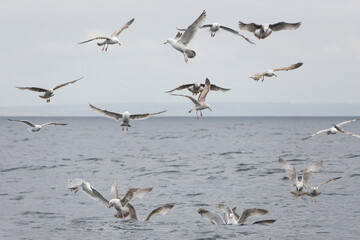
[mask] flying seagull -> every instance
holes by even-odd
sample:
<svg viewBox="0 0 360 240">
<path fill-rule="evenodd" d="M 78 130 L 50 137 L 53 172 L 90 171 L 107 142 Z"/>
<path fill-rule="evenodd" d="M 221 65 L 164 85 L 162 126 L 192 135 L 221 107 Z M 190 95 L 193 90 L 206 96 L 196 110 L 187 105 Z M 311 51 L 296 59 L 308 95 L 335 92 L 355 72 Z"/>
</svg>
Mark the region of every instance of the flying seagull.
<svg viewBox="0 0 360 240">
<path fill-rule="evenodd" d="M 83 78 L 82 76 L 81 78 L 65 83 L 59 85 L 53 88 L 47 89 L 36 87 L 16 87 L 19 89 L 23 90 L 27 90 L 39 92 L 44 92 L 44 94 L 43 95 L 39 95 L 40 98 L 43 98 L 47 100 L 47 102 L 50 102 L 50 99 L 53 95 L 54 97 L 54 91 L 69 84 L 70 84 L 74 83 Z"/>
<path fill-rule="evenodd" d="M 103 46 L 102 51 L 107 51 L 109 43 L 110 44 L 117 44 L 121 45 L 120 41 L 119 41 L 118 37 L 121 32 L 126 29 L 134 22 L 134 18 L 133 18 L 122 27 L 118 30 L 113 33 L 110 37 L 96 37 L 79 43 L 77 44 L 81 44 L 89 42 L 95 40 L 104 40 L 103 42 L 99 43 L 96 44 L 99 46 Z"/>
<path fill-rule="evenodd" d="M 170 95 L 176 96 L 180 96 L 189 98 L 195 105 L 189 112 L 190 114 L 195 108 L 197 118 L 198 120 L 198 116 L 197 111 L 200 111 L 200 115 L 202 116 L 202 114 L 201 110 L 203 110 L 207 108 L 211 111 L 210 105 L 205 102 L 206 101 L 206 97 L 209 91 L 210 91 L 210 87 L 211 85 L 209 79 L 206 79 L 205 84 L 205 86 L 203 90 L 200 94 L 197 100 L 190 96 L 177 94 L 172 94 Z"/>
<path fill-rule="evenodd" d="M 180 86 L 176 88 L 166 92 L 167 93 L 172 93 L 173 91 L 177 91 L 185 89 L 187 89 L 191 92 L 196 96 L 196 95 L 204 90 L 205 86 L 205 84 L 196 82 L 196 83 L 185 84 Z M 213 91 L 220 91 L 225 92 L 231 89 L 223 88 L 219 87 L 213 84 L 210 85 L 210 90 Z M 206 79 L 208 79 L 207 77 Z"/>
<path fill-rule="evenodd" d="M 100 113 L 105 115 L 107 117 L 117 120 L 122 120 L 122 122 L 120 126 L 123 126 L 122 131 L 124 131 L 124 128 L 125 126 L 127 131 L 129 126 L 130 127 L 132 126 L 129 124 L 130 120 L 139 120 L 148 118 L 151 116 L 160 114 L 166 112 L 166 110 L 160 112 L 154 113 L 134 114 L 130 114 L 129 112 L 119 113 L 112 112 L 98 108 L 90 104 L 89 104 L 92 110 L 93 110 Z"/>
<path fill-rule="evenodd" d="M 63 126 L 68 124 L 67 123 L 63 123 L 53 122 L 44 123 L 40 125 L 33 124 L 33 123 L 27 120 L 23 120 L 7 119 L 10 121 L 14 121 L 22 123 L 27 125 L 30 126 L 29 130 L 33 132 L 37 132 L 41 130 L 42 128 L 43 127 L 49 125 L 59 125 Z"/>
<path fill-rule="evenodd" d="M 309 191 L 306 193 L 308 196 L 315 197 L 321 194 L 322 193 L 318 192 L 318 189 L 323 185 L 332 181 L 340 179 L 342 177 L 335 177 L 337 178 L 333 178 L 325 181 L 320 184 L 316 187 L 311 187 L 309 184 L 310 191 Z"/>
<path fill-rule="evenodd" d="M 195 51 L 188 48 L 187 47 L 187 46 L 193 38 L 195 35 L 198 29 L 202 24 L 206 18 L 206 14 L 205 9 L 200 16 L 187 28 L 183 34 L 182 35 L 179 31 L 177 34 L 175 38 L 173 39 L 171 38 L 167 39 L 167 40 L 164 44 L 168 43 L 174 48 L 179 51 L 183 53 L 186 64 L 188 62 L 188 58 L 193 58 L 197 55 Z"/>
<path fill-rule="evenodd" d="M 324 129 L 317 132 L 309 136 L 302 139 L 303 140 L 305 140 L 320 134 L 327 134 L 325 135 L 335 134 L 339 131 L 346 134 L 360 138 L 360 136 L 351 133 L 340 129 L 339 127 L 345 124 L 359 120 L 360 120 L 360 118 L 355 118 L 357 119 L 354 119 L 342 122 L 337 124 L 333 124 L 331 128 L 327 129 Z"/>
<path fill-rule="evenodd" d="M 218 214 L 214 212 L 209 211 L 201 207 L 198 211 L 199 214 L 206 219 L 212 224 L 218 225 L 225 224 L 230 224 L 235 225 L 240 224 L 244 224 L 249 217 L 254 216 L 260 216 L 264 215 L 268 213 L 268 210 L 255 208 L 248 209 L 244 210 L 241 216 L 237 215 L 235 211 L 236 207 L 232 209 L 226 205 L 224 204 L 217 204 L 220 209 L 224 214 L 224 218 L 223 218 Z M 259 221 L 252 223 L 255 224 L 259 224 L 272 223 L 276 221 L 277 220 L 261 220 L 263 221 Z"/>
<path fill-rule="evenodd" d="M 304 187 L 309 187 L 308 183 L 312 177 L 312 173 L 315 172 L 319 171 L 322 165 L 322 160 L 320 160 L 315 163 L 303 171 L 301 181 L 299 181 L 298 176 L 296 169 L 285 160 L 281 157 L 279 157 L 279 163 L 281 168 L 285 170 L 288 177 L 291 181 L 293 186 L 295 187 L 295 190 L 290 193 L 294 194 L 297 197 L 305 194 Z"/>
<path fill-rule="evenodd" d="M 269 36 L 272 32 L 272 31 L 289 30 L 293 30 L 299 28 L 301 24 L 301 22 L 295 23 L 291 23 L 281 22 L 274 24 L 259 24 L 253 23 L 247 24 L 240 21 L 239 22 L 239 28 L 242 30 L 246 30 L 253 33 L 259 39 L 264 39 Z"/>
<path fill-rule="evenodd" d="M 242 37 L 248 42 L 251 44 L 256 44 L 249 39 L 243 35 L 241 34 L 237 31 L 229 27 L 224 26 L 218 23 L 212 23 L 210 24 L 205 24 L 200 27 L 201 28 L 208 28 L 211 33 L 211 37 L 214 37 L 216 33 L 219 29 L 223 29 L 224 30 Z M 187 29 L 181 29 L 177 28 L 178 31 L 184 31 Z"/>
<path fill-rule="evenodd" d="M 276 68 L 267 70 L 266 72 L 258 73 L 254 75 L 249 77 L 250 78 L 255 79 L 253 80 L 259 81 L 261 78 L 261 81 L 264 81 L 264 77 L 270 77 L 274 76 L 276 77 L 278 76 L 274 73 L 277 71 L 286 71 L 293 70 L 297 68 L 298 68 L 304 64 L 302 62 L 298 62 L 298 63 L 293 64 L 286 67 Z"/>
</svg>

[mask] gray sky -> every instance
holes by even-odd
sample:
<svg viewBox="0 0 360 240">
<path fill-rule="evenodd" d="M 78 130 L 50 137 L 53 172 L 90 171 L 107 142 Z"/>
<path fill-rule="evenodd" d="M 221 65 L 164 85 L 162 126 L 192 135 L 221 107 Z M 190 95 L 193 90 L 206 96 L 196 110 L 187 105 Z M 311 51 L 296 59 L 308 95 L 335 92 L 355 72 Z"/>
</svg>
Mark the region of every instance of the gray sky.
<svg viewBox="0 0 360 240">
<path fill-rule="evenodd" d="M 150 1 L 77 1 L 17 0 L 19 1 L 0 1 L 0 17 L 2 33 L 0 40 L 1 81 L 2 89 L 0 100 L 0 107 L 23 106 L 47 106 L 46 100 L 38 98 L 38 93 L 18 90 L 14 86 L 34 86 L 48 88 L 84 76 L 81 81 L 56 91 L 50 103 L 54 105 L 91 103 L 95 105 L 113 103 L 160 103 L 165 102 L 186 104 L 186 108 L 190 109 L 193 105 L 188 99 L 170 96 L 164 92 L 185 83 L 203 82 L 207 76 L 212 83 L 232 90 L 228 92 L 211 92 L 208 96 L 207 102 L 302 103 L 312 103 L 317 104 L 340 103 L 360 104 L 358 72 L 360 60 L 360 34 L 357 30 L 360 19 L 360 1 L 355 0 L 331 1 L 252 1 L 202 1 L 186 0 L 174 2 L 166 0 Z M 200 30 L 189 45 L 198 55 L 185 64 L 182 54 L 168 45 L 163 45 L 167 38 L 176 36 L 177 31 L 174 27 L 188 27 L 204 10 L 208 13 L 205 23 L 218 22 L 238 30 L 238 21 L 262 23 L 275 23 L 281 21 L 293 22 L 302 21 L 301 27 L 293 31 L 274 32 L 266 40 L 257 40 L 253 34 L 243 31 L 241 33 L 252 39 L 257 45 L 251 45 L 241 38 L 226 32 L 218 32 L 213 39 L 205 29 Z M 108 52 L 102 52 L 95 42 L 79 45 L 77 43 L 99 35 L 110 35 L 126 22 L 135 17 L 134 23 L 120 35 L 121 46 L 110 46 Z M 276 67 L 286 66 L 299 61 L 305 62 L 303 66 L 295 71 L 279 72 L 278 78 L 267 78 L 263 83 L 247 78 L 252 74 Z"/>
</svg>

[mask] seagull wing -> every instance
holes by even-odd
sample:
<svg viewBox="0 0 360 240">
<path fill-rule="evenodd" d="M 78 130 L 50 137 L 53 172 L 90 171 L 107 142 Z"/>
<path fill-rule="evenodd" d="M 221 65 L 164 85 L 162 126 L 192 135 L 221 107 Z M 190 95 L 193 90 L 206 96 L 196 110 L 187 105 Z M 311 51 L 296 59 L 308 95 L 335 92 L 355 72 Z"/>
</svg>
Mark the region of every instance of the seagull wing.
<svg viewBox="0 0 360 240">
<path fill-rule="evenodd" d="M 138 220 L 138 219 L 135 208 L 129 203 L 127 205 L 129 209 L 129 218 L 132 219 Z"/>
<path fill-rule="evenodd" d="M 170 93 L 174 91 L 183 90 L 181 89 L 186 89 L 194 85 L 193 83 L 189 84 L 185 84 L 180 86 L 176 88 L 166 92 L 166 93 Z"/>
<path fill-rule="evenodd" d="M 129 21 L 123 26 L 118 30 L 114 32 L 111 36 L 113 37 L 114 36 L 118 37 L 121 32 L 126 29 L 134 22 L 134 18 Z"/>
<path fill-rule="evenodd" d="M 132 114 L 130 115 L 130 119 L 135 120 L 147 119 L 148 118 L 151 116 L 160 114 L 165 112 L 168 110 L 164 110 L 164 111 L 153 113 L 137 114 Z"/>
<path fill-rule="evenodd" d="M 82 79 L 84 77 L 80 77 L 82 78 L 79 78 L 75 80 L 65 83 L 59 85 L 54 88 L 53 90 L 55 90 L 59 88 L 63 87 L 69 84 L 71 84 L 77 82 L 77 81 Z"/>
<path fill-rule="evenodd" d="M 354 119 L 346 121 L 336 124 L 337 127 L 339 127 L 345 124 L 359 120 L 360 120 L 360 118 L 355 118 L 357 119 Z"/>
<path fill-rule="evenodd" d="M 200 27 L 201 28 L 209 28 L 213 26 L 213 24 L 205 24 Z"/>
<path fill-rule="evenodd" d="M 254 32 L 258 29 L 261 28 L 261 25 L 253 23 L 251 23 L 247 24 L 240 21 L 239 22 L 239 27 L 241 30 L 245 30 L 250 32 Z"/>
<path fill-rule="evenodd" d="M 111 188 L 111 193 L 115 193 L 115 197 L 116 199 L 120 199 L 117 186 L 116 183 L 116 181 L 114 180 L 112 185 Z"/>
<path fill-rule="evenodd" d="M 335 177 L 337 178 L 333 178 L 325 181 L 320 184 L 316 187 L 317 189 L 321 187 L 321 186 L 334 180 L 337 180 L 343 177 Z"/>
<path fill-rule="evenodd" d="M 18 122 L 23 123 L 31 127 L 35 127 L 35 125 L 29 121 L 25 120 L 19 120 L 11 119 L 7 119 L 10 121 L 14 121 Z"/>
<path fill-rule="evenodd" d="M 299 28 L 301 24 L 301 22 L 295 23 L 288 23 L 284 22 L 280 22 L 275 24 L 270 24 L 269 27 L 272 31 L 289 30 L 293 30 Z"/>
<path fill-rule="evenodd" d="M 178 41 L 184 44 L 185 46 L 192 40 L 196 33 L 199 27 L 201 27 L 206 17 L 206 14 L 205 9 L 200 16 L 189 26 Z"/>
<path fill-rule="evenodd" d="M 225 92 L 231 89 L 222 88 L 213 84 L 210 85 L 210 90 L 213 91 L 220 91 Z M 202 87 L 205 87 L 205 84 L 201 84 Z"/>
<path fill-rule="evenodd" d="M 143 197 L 153 189 L 152 187 L 148 188 L 133 188 L 129 189 L 121 199 L 121 204 L 124 206 L 133 199 L 136 198 L 141 198 Z"/>
<path fill-rule="evenodd" d="M 197 100 L 190 96 L 178 94 L 172 94 L 170 95 L 176 96 L 180 96 L 189 98 L 195 105 L 200 105 L 200 104 Z"/>
<path fill-rule="evenodd" d="M 279 157 L 279 163 L 281 168 L 285 170 L 286 170 L 286 172 L 293 185 L 295 186 L 297 181 L 298 181 L 298 175 L 296 169 L 290 164 L 285 160 L 283 158 Z"/>
<path fill-rule="evenodd" d="M 49 90 L 45 89 L 36 87 L 15 87 L 22 90 L 27 90 L 39 92 L 45 92 Z"/>
<path fill-rule="evenodd" d="M 220 203 L 219 205 L 218 203 L 218 206 L 222 212 L 226 214 L 227 215 L 231 215 L 229 214 L 233 213 L 232 209 L 230 209 L 230 207 L 228 205 Z"/>
<path fill-rule="evenodd" d="M 68 182 L 68 188 L 70 189 L 74 189 L 80 187 L 84 182 L 84 184 L 88 184 L 90 187 L 90 189 L 86 188 L 81 188 L 82 191 L 91 198 L 99 203 L 108 207 L 109 203 L 109 201 L 105 198 L 102 195 L 102 194 L 95 189 L 87 182 L 81 179 L 69 179 Z M 91 188 L 91 192 L 90 190 Z"/>
<path fill-rule="evenodd" d="M 207 209 L 200 208 L 198 211 L 198 212 L 202 217 L 206 219 L 212 224 L 220 225 L 221 224 L 226 224 L 225 222 L 219 214 L 209 211 L 205 210 Z"/>
<path fill-rule="evenodd" d="M 113 119 L 118 120 L 122 118 L 122 114 L 118 113 L 112 112 L 98 108 L 90 104 L 89 104 L 92 110 L 93 110 L 105 115 L 105 116 Z"/>
<path fill-rule="evenodd" d="M 286 71 L 293 70 L 297 68 L 298 68 L 304 64 L 302 62 L 298 62 L 298 63 L 293 64 L 286 67 L 278 68 L 273 69 L 274 73 L 276 71 Z"/>
<path fill-rule="evenodd" d="M 209 93 L 210 89 L 211 86 L 210 81 L 207 77 L 205 81 L 205 86 L 203 91 L 200 94 L 198 100 L 200 102 L 205 102 L 207 94 Z"/>
<path fill-rule="evenodd" d="M 149 221 L 150 218 L 155 215 L 164 215 L 170 211 L 174 206 L 174 204 L 167 204 L 165 205 L 164 205 L 155 209 L 148 214 L 144 220 L 145 221 Z"/>
<path fill-rule="evenodd" d="M 103 39 L 108 40 L 112 40 L 110 38 L 106 37 L 97 37 L 90 39 L 79 43 L 77 44 L 82 44 L 95 40 Z"/>
<path fill-rule="evenodd" d="M 317 135 L 328 131 L 329 130 L 331 129 L 323 129 L 325 130 L 321 130 L 309 136 L 302 139 L 303 140 L 304 140 L 308 139 Z"/>
<path fill-rule="evenodd" d="M 63 123 L 53 122 L 47 122 L 49 123 L 45 123 L 41 125 L 42 127 L 48 125 L 59 125 L 63 126 L 67 125 L 67 123 Z"/>
<path fill-rule="evenodd" d="M 239 224 L 241 224 L 245 223 L 248 217 L 255 216 L 260 216 L 264 215 L 268 213 L 268 210 L 255 208 L 250 208 L 252 209 L 247 209 L 243 211 L 239 220 L 238 221 Z"/>
<path fill-rule="evenodd" d="M 305 186 L 309 186 L 307 184 L 310 180 L 312 177 L 312 173 L 315 172 L 319 171 L 322 166 L 322 160 L 320 160 L 318 161 L 303 171 L 302 176 L 302 180 Z"/>
<path fill-rule="evenodd" d="M 339 131 L 345 134 L 359 138 L 360 138 L 360 135 L 354 134 L 347 131 L 341 129 L 337 126 L 335 125 L 334 127 Z"/>
</svg>

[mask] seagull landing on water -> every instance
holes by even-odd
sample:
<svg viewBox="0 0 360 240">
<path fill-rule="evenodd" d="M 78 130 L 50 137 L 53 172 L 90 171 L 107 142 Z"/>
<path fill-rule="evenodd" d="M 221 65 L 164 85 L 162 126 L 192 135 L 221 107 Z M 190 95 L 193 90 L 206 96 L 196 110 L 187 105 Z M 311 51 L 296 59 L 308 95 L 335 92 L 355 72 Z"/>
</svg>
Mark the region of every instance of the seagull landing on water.
<svg viewBox="0 0 360 240">
<path fill-rule="evenodd" d="M 335 177 L 337 178 L 333 178 L 325 181 L 320 184 L 316 187 L 312 187 L 309 185 L 308 185 L 310 189 L 311 190 L 306 193 L 308 196 L 315 197 L 321 194 L 321 192 L 318 192 L 318 190 L 321 186 L 330 182 L 336 180 L 340 179 L 342 177 Z"/>
<path fill-rule="evenodd" d="M 331 135 L 335 134 L 340 131 L 341 132 L 355 137 L 360 138 L 360 136 L 340 129 L 339 127 L 345 124 L 359 120 L 360 120 L 360 118 L 355 118 L 357 119 L 354 119 L 346 121 L 336 124 L 332 125 L 332 127 L 328 129 L 324 129 L 317 132 L 309 136 L 302 139 L 303 140 L 305 140 L 320 134 L 324 134 L 328 135 L 333 134 Z"/>
<path fill-rule="evenodd" d="M 197 120 L 198 118 L 199 120 L 197 111 L 200 111 L 200 116 L 202 117 L 202 113 L 201 110 L 207 109 L 207 108 L 211 111 L 210 105 L 205 102 L 206 101 L 206 97 L 209 91 L 210 91 L 210 87 L 211 85 L 209 79 L 207 78 L 205 82 L 205 86 L 203 90 L 200 94 L 198 100 L 197 100 L 190 96 L 178 94 L 172 94 L 170 95 L 176 96 L 180 96 L 189 98 L 195 105 L 189 112 L 190 114 L 195 108 L 196 112 Z"/>
<path fill-rule="evenodd" d="M 253 23 L 247 24 L 240 21 L 239 22 L 239 27 L 241 30 L 245 30 L 254 33 L 255 36 L 260 40 L 260 39 L 264 39 L 270 35 L 273 31 L 288 30 L 293 30 L 299 28 L 301 24 L 301 22 L 295 23 L 291 23 L 281 22 L 274 24 L 259 24 Z"/>
<path fill-rule="evenodd" d="M 140 120 L 150 118 L 148 117 L 156 115 L 166 112 L 166 110 L 160 112 L 154 113 L 135 114 L 131 114 L 128 112 L 120 113 L 112 112 L 98 108 L 90 104 L 91 109 L 104 115 L 107 117 L 117 120 L 122 120 L 122 122 L 120 126 L 123 126 L 122 131 L 124 131 L 124 128 L 125 126 L 127 131 L 129 126 L 130 127 L 131 127 L 130 122 L 130 120 Z"/>
<path fill-rule="evenodd" d="M 21 120 L 7 119 L 10 121 L 14 121 L 22 123 L 27 125 L 30 126 L 29 130 L 33 132 L 37 132 L 41 130 L 42 128 L 43 127 L 49 125 L 57 125 L 64 126 L 68 124 L 66 123 L 50 122 L 39 125 L 33 124 L 32 122 L 25 120 Z"/>
<path fill-rule="evenodd" d="M 202 92 L 204 90 L 205 86 L 205 84 L 196 82 L 198 83 L 185 84 L 180 86 L 176 88 L 166 92 L 167 93 L 172 93 L 173 91 L 177 91 L 185 89 L 187 89 L 191 92 L 196 96 L 197 94 Z M 217 86 L 213 84 L 210 85 L 210 90 L 213 91 L 220 91 L 225 92 L 231 89 L 222 88 Z"/>
<path fill-rule="evenodd" d="M 197 55 L 195 51 L 188 48 L 187 47 L 187 46 L 193 38 L 195 35 L 198 29 L 203 23 L 206 17 L 206 14 L 205 9 L 200 16 L 187 28 L 183 34 L 182 35 L 179 31 L 177 34 L 175 38 L 174 39 L 170 38 L 163 44 L 165 44 L 169 43 L 172 47 L 179 51 L 183 53 L 186 64 L 188 62 L 188 58 L 193 58 Z"/>
<path fill-rule="evenodd" d="M 200 27 L 201 28 L 208 28 L 211 33 L 211 37 L 214 37 L 217 31 L 221 29 L 222 29 L 229 32 L 237 35 L 242 37 L 243 38 L 248 42 L 251 44 L 256 44 L 249 39 L 243 35 L 241 34 L 237 31 L 229 27 L 224 26 L 218 23 L 212 23 L 210 24 L 205 24 Z M 187 29 L 181 29 L 177 28 L 178 31 L 184 31 Z"/>
<path fill-rule="evenodd" d="M 279 157 L 279 163 L 281 168 L 285 170 L 288 177 L 291 180 L 292 184 L 295 188 L 295 190 L 290 192 L 296 196 L 296 198 L 300 196 L 301 197 L 307 193 L 304 190 L 305 187 L 309 187 L 308 183 L 312 177 L 312 173 L 315 172 L 319 171 L 322 165 L 322 160 L 320 160 L 309 167 L 303 171 L 301 181 L 299 181 L 298 176 L 296 169 L 285 160 L 283 158 Z"/>
<path fill-rule="evenodd" d="M 304 64 L 302 62 L 298 62 L 298 63 L 290 65 L 290 66 L 278 68 L 270 69 L 265 72 L 255 74 L 255 75 L 248 77 L 253 79 L 259 82 L 260 78 L 263 83 L 265 76 L 267 77 L 271 77 L 273 76 L 277 77 L 278 76 L 274 73 L 277 71 L 286 71 L 293 70 L 297 68 L 298 68 Z"/>
<path fill-rule="evenodd" d="M 121 45 L 120 41 L 119 41 L 118 37 L 121 32 L 126 29 L 134 22 L 134 18 L 128 22 L 121 28 L 113 33 L 110 37 L 99 37 L 93 38 L 79 43 L 77 44 L 81 44 L 89 42 L 95 40 L 106 40 L 100 43 L 97 43 L 98 46 L 103 46 L 102 51 L 107 51 L 108 47 L 108 45 L 117 44 Z"/>
<path fill-rule="evenodd" d="M 39 95 L 40 98 L 42 98 L 46 99 L 48 103 L 50 102 L 50 98 L 54 96 L 54 91 L 69 84 L 70 84 L 74 83 L 83 78 L 82 76 L 81 78 L 65 83 L 59 85 L 53 88 L 47 89 L 36 87 L 17 87 L 18 89 L 23 90 L 27 90 L 39 92 L 44 92 L 44 94 L 43 95 Z"/>
</svg>

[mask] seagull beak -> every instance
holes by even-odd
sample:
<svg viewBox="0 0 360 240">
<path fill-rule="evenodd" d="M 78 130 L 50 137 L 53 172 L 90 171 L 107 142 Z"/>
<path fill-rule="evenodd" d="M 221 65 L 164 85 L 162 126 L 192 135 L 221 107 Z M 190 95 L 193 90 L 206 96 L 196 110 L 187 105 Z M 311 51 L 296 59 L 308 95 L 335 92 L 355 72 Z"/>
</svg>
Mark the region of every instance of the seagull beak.
<svg viewBox="0 0 360 240">
<path fill-rule="evenodd" d="M 121 46 L 120 42 L 117 43 Z"/>
<path fill-rule="evenodd" d="M 167 44 L 169 42 L 164 42 L 164 44 Z"/>
<path fill-rule="evenodd" d="M 91 196 L 94 196 L 93 192 L 91 192 Z"/>
<path fill-rule="evenodd" d="M 213 111 L 211 110 L 213 109 L 209 108 L 210 111 Z"/>
<path fill-rule="evenodd" d="M 275 77 L 278 77 L 276 76 L 278 75 L 274 74 Z"/>
</svg>

